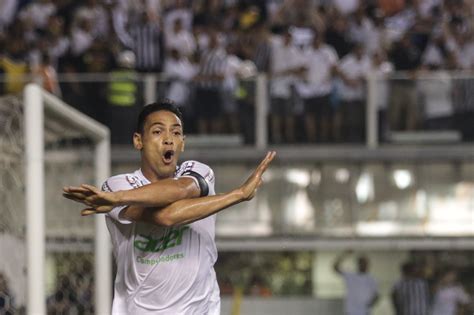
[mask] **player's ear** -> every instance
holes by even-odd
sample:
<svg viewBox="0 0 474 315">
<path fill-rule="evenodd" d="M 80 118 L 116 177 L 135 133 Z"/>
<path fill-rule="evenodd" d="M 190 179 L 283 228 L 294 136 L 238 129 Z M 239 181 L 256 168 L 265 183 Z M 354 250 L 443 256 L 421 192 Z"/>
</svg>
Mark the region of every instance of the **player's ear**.
<svg viewBox="0 0 474 315">
<path fill-rule="evenodd" d="M 137 132 L 135 132 L 133 136 L 133 142 L 135 149 L 140 150 L 143 148 L 142 139 L 141 134 Z"/>
</svg>

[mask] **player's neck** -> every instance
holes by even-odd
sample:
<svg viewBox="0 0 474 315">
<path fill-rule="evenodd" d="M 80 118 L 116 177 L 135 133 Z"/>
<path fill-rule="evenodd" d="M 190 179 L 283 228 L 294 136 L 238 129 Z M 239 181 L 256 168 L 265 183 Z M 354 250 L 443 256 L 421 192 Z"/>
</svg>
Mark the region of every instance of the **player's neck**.
<svg viewBox="0 0 474 315">
<path fill-rule="evenodd" d="M 168 174 L 170 175 L 165 174 L 161 174 L 152 169 L 154 168 L 142 164 L 141 167 L 141 171 L 145 178 L 151 182 L 155 182 L 161 180 L 174 177 L 173 176 L 173 174 Z"/>
</svg>

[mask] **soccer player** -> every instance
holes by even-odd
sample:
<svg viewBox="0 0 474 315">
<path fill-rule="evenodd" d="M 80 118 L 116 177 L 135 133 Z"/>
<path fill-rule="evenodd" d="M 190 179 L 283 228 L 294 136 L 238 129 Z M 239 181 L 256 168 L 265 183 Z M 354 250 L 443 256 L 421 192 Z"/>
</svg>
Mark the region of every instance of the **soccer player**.
<svg viewBox="0 0 474 315">
<path fill-rule="evenodd" d="M 112 314 L 220 314 L 220 295 L 213 266 L 217 258 L 215 239 L 215 213 L 237 203 L 251 199 L 262 182 L 262 175 L 276 154 L 270 151 L 243 185 L 227 193 L 215 195 L 213 170 L 208 166 L 196 161 L 186 161 L 177 169 L 178 158 L 184 147 L 183 127 L 179 110 L 169 100 L 145 106 L 139 116 L 137 127 L 133 140 L 135 148 L 141 152 L 141 168 L 133 173 L 114 176 L 105 181 L 102 191 L 93 186 L 64 187 L 64 196 L 87 206 L 81 214 L 106 213 L 106 221 L 112 240 L 117 269 Z"/>
</svg>

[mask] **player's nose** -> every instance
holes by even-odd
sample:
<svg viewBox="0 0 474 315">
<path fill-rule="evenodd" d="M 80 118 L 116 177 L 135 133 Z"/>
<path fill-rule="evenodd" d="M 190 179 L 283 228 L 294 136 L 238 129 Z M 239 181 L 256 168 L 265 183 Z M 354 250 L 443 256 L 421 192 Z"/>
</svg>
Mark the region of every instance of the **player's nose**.
<svg viewBox="0 0 474 315">
<path fill-rule="evenodd" d="M 166 134 L 163 138 L 163 143 L 166 145 L 171 145 L 173 144 L 173 140 L 170 134 Z"/>
</svg>

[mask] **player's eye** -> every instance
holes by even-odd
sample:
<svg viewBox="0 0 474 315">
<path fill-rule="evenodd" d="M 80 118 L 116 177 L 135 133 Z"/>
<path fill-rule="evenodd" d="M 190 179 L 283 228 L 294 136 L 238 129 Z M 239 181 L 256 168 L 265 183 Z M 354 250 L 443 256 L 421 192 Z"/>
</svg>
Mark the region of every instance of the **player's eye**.
<svg viewBox="0 0 474 315">
<path fill-rule="evenodd" d="M 161 134 L 161 130 L 154 130 L 153 129 L 152 134 L 156 134 L 157 135 Z"/>
<path fill-rule="evenodd" d="M 176 136 L 180 136 L 183 134 L 179 131 L 175 131 L 172 133 Z"/>
</svg>

